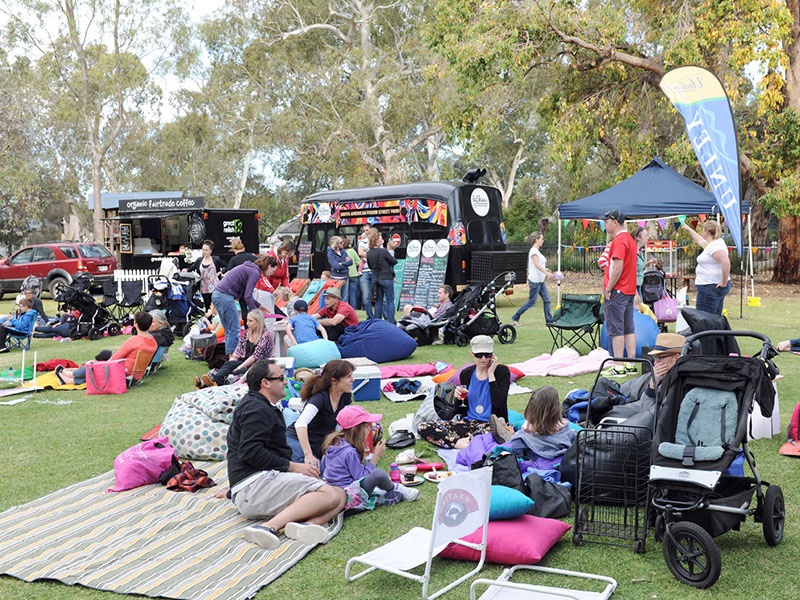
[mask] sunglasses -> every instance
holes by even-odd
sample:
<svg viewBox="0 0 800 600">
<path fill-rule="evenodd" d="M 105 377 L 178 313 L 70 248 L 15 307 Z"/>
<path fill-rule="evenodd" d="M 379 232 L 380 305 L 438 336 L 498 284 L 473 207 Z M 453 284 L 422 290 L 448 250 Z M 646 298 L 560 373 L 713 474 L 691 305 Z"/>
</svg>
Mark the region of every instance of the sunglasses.
<svg viewBox="0 0 800 600">
<path fill-rule="evenodd" d="M 477 352 L 472 354 L 476 357 L 480 359 L 480 358 L 487 359 L 492 357 L 493 353 L 491 352 Z"/>
<path fill-rule="evenodd" d="M 286 375 L 282 374 L 280 376 L 272 377 L 265 377 L 264 379 L 271 381 L 285 381 L 285 376 Z"/>
</svg>

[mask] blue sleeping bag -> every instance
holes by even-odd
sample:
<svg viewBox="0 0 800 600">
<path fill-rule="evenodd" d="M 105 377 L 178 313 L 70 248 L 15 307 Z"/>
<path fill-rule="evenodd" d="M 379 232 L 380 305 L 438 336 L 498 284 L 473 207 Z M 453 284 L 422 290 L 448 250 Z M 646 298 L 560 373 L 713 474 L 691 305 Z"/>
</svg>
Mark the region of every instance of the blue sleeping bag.
<svg viewBox="0 0 800 600">
<path fill-rule="evenodd" d="M 383 320 L 371 319 L 346 328 L 344 333 L 338 338 L 337 342 L 342 358 L 366 357 L 378 363 L 390 362 L 405 359 L 413 353 L 417 346 L 416 341 L 395 325 Z"/>
</svg>

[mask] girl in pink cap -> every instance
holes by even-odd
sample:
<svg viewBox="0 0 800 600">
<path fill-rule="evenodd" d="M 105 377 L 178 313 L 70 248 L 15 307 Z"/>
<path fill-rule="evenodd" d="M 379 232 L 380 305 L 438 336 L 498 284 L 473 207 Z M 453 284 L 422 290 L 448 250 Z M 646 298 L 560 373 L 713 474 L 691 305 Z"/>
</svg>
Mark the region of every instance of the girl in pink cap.
<svg viewBox="0 0 800 600">
<path fill-rule="evenodd" d="M 379 423 L 383 415 L 370 413 L 360 406 L 348 405 L 341 410 L 335 419 L 342 429 L 328 435 L 323 445 L 322 471 L 326 483 L 344 488 L 347 498 L 344 509 L 370 510 L 379 505 L 388 505 L 395 504 L 401 500 L 412 501 L 417 499 L 419 491 L 391 481 L 388 474 L 383 470 L 374 468 L 386 449 L 386 443 L 382 440 L 375 445 L 374 452 L 368 461 L 367 439 L 374 423 Z"/>
</svg>

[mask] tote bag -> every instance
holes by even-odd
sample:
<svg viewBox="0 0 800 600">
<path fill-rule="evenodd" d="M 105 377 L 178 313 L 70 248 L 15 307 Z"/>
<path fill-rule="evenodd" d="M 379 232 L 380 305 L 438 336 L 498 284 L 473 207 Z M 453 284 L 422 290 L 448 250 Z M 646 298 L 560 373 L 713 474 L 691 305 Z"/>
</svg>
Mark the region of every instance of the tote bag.
<svg viewBox="0 0 800 600">
<path fill-rule="evenodd" d="M 675 322 L 678 314 L 677 303 L 677 299 L 667 296 L 665 296 L 653 304 L 653 310 L 659 322 Z"/>
<path fill-rule="evenodd" d="M 106 492 L 120 492 L 140 486 L 159 482 L 160 476 L 172 465 L 175 449 L 169 444 L 168 437 L 163 436 L 132 446 L 118 455 L 114 460 L 115 487 L 107 489 Z"/>
<path fill-rule="evenodd" d="M 127 390 L 127 385 L 125 367 L 125 359 L 119 359 L 107 361 L 88 361 L 86 364 L 86 373 L 87 395 L 125 394 Z"/>
</svg>

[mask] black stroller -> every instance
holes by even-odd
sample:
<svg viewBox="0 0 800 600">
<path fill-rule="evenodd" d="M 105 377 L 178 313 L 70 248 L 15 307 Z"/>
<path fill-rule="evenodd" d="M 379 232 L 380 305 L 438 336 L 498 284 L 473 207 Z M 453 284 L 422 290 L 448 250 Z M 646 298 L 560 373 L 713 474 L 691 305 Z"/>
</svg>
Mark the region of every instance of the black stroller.
<svg viewBox="0 0 800 600">
<path fill-rule="evenodd" d="M 496 304 L 497 298 L 513 286 L 516 276 L 514 272 L 509 271 L 500 274 L 487 284 L 472 284 L 457 294 L 453 301 L 453 306 L 443 320 L 429 325 L 436 328 L 443 327 L 444 342 L 462 347 L 468 345 L 470 339 L 477 335 L 497 336 L 501 344 L 510 344 L 515 341 L 517 333 L 515 327 L 501 324 L 497 313 Z"/>
<path fill-rule="evenodd" d="M 663 298 L 672 297 L 666 286 L 666 276 L 663 270 L 654 268 L 647 268 L 643 274 L 641 289 L 641 301 L 646 304 L 656 313 L 655 304 Z M 657 321 L 661 332 L 667 332 L 667 322 L 675 322 L 677 315 L 675 317 Z"/>
<path fill-rule="evenodd" d="M 177 273 L 170 279 L 163 275 L 152 275 L 148 277 L 148 287 L 152 291 L 144 307 L 144 311 L 160 310 L 164 312 L 171 327 L 175 333 L 181 336 L 188 334 L 192 324 L 195 320 L 204 314 L 202 296 L 194 290 L 193 283 L 196 277 L 192 274 Z"/>
<path fill-rule="evenodd" d="M 56 296 L 60 312 L 70 307 L 80 312 L 72 336 L 73 340 L 87 337 L 91 340 L 99 340 L 107 330 L 108 335 L 114 336 L 120 334 L 120 326 L 118 321 L 112 313 L 105 307 L 96 303 L 94 298 L 87 290 L 91 288 L 92 282 L 91 277 L 85 276 L 76 276 L 71 284 L 66 286 Z"/>
<path fill-rule="evenodd" d="M 785 507 L 782 489 L 761 479 L 747 443 L 748 418 L 756 404 L 764 416 L 770 416 L 774 407 L 775 391 L 772 382 L 778 371 L 771 359 L 778 354 L 766 336 L 755 332 L 718 330 L 702 332 L 688 337 L 684 353 L 662 382 L 659 393 L 657 417 L 652 447 L 649 483 L 654 514 L 656 538 L 661 540 L 664 558 L 670 570 L 679 581 L 698 588 L 708 588 L 716 582 L 721 572 L 720 552 L 713 538 L 731 530 L 737 530 L 749 515 L 762 524 L 767 545 L 775 546 L 783 539 Z M 687 356 L 687 352 L 705 336 L 727 336 L 750 337 L 762 341 L 761 351 L 756 357 L 700 355 Z M 745 476 L 744 461 L 753 477 Z M 751 506 L 754 493 L 756 497 L 755 507 Z"/>
</svg>

